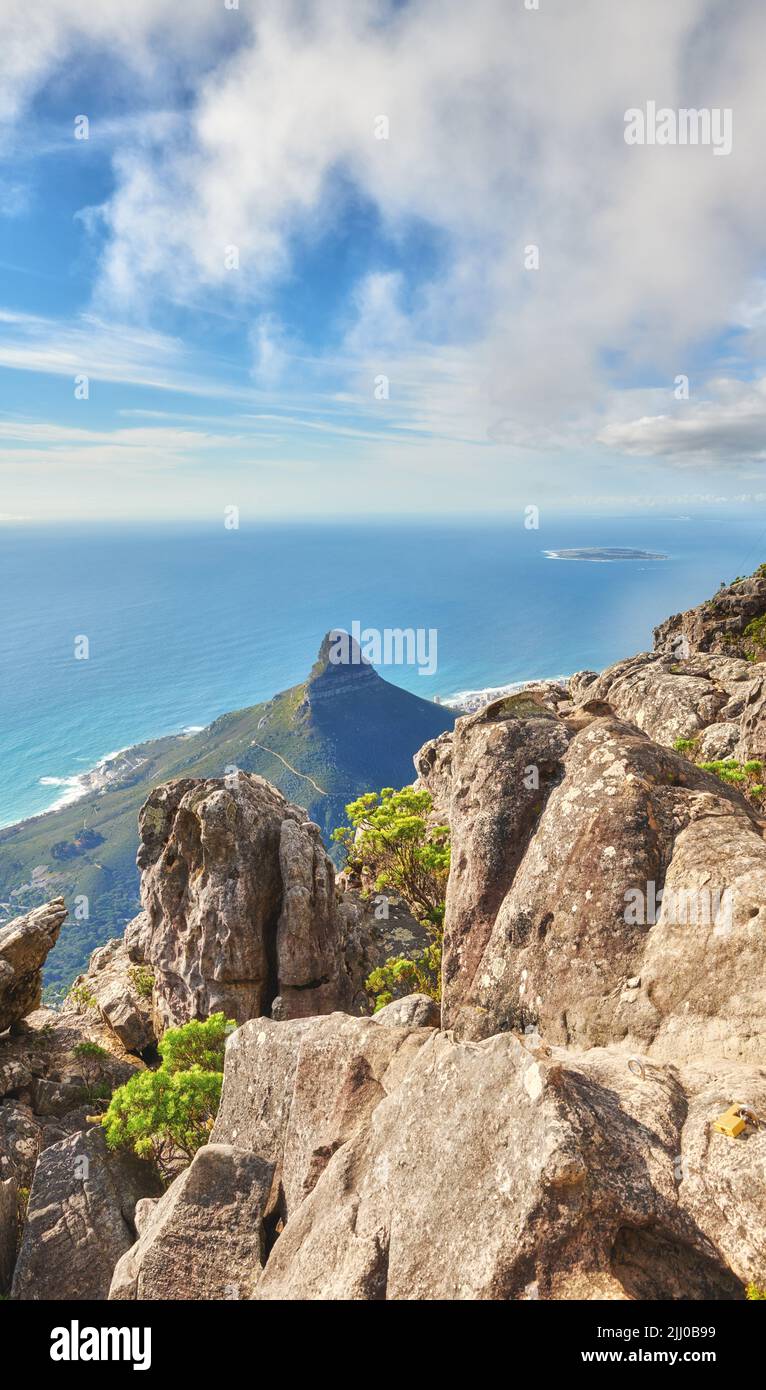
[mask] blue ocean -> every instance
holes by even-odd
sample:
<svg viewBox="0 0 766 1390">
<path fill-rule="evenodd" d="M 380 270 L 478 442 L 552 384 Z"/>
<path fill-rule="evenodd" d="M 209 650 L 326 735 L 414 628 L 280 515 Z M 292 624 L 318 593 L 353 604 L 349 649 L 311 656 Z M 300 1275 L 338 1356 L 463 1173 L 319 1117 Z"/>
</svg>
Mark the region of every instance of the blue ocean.
<svg viewBox="0 0 766 1390">
<path fill-rule="evenodd" d="M 155 735 L 206 724 L 221 713 L 260 701 L 306 677 L 328 628 L 434 628 L 438 636 L 438 669 L 429 677 L 405 665 L 383 669 L 383 676 L 427 698 L 596 667 L 651 646 L 652 626 L 766 560 L 766 513 L 762 509 L 695 516 L 558 516 L 542 513 L 539 529 L 525 529 L 522 515 L 501 520 L 275 525 L 226 531 L 222 526 L 41 528 L 29 525 L 0 527 L 0 825 L 47 809 L 68 795 L 73 780 L 111 752 Z M 579 547 L 627 547 L 666 554 L 667 559 L 594 562 L 550 559 L 545 551 Z M 76 642 L 87 637 L 88 659 L 75 659 Z"/>
</svg>

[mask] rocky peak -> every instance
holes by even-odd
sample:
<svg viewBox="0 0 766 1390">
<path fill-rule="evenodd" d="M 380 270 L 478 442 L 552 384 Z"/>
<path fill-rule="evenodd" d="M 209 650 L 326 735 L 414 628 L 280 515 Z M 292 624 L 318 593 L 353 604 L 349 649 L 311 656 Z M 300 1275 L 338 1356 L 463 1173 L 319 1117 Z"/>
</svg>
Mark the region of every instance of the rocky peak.
<svg viewBox="0 0 766 1390">
<path fill-rule="evenodd" d="M 352 635 L 340 629 L 333 629 L 326 634 L 322 641 L 316 661 L 310 673 L 305 690 L 305 702 L 310 707 L 342 695 L 382 684 L 381 679 L 369 661 L 364 657 L 357 641 Z"/>
<path fill-rule="evenodd" d="M 127 930 L 126 942 L 131 959 L 150 968 L 154 979 L 153 1005 L 157 1030 L 222 1010 L 238 1022 L 269 1013 L 285 1018 L 325 1012 L 350 1002 L 350 986 L 344 970 L 341 921 L 336 899 L 333 866 L 323 847 L 319 828 L 262 777 L 237 771 L 225 779 L 183 780 L 156 788 L 144 807 L 139 818 L 142 913 Z"/>
<path fill-rule="evenodd" d="M 722 585 L 713 597 L 699 605 L 667 619 L 654 630 L 655 652 L 681 656 L 689 650 L 759 661 L 766 660 L 766 634 L 761 646 L 746 635 L 746 630 L 751 623 L 766 615 L 766 567 L 761 566 L 753 576 L 738 579 L 728 586 Z"/>
</svg>

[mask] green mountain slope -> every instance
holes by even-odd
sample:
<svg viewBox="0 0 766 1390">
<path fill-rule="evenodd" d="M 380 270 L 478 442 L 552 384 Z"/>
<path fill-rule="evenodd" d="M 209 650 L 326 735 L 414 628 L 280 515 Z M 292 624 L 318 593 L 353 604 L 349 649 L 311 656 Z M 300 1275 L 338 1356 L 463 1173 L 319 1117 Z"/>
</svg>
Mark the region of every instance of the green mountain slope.
<svg viewBox="0 0 766 1390">
<path fill-rule="evenodd" d="M 413 755 L 423 743 L 454 724 L 451 710 L 419 698 L 385 681 L 368 665 L 331 666 L 326 637 L 308 681 L 261 704 L 225 715 L 200 732 L 165 737 L 134 746 L 108 766 L 106 786 L 96 786 L 74 804 L 0 830 L 0 922 L 62 893 L 71 913 L 46 966 L 46 985 L 54 992 L 64 988 L 82 970 L 92 949 L 121 932 L 138 909 L 138 874 L 135 866 L 138 812 L 153 786 L 180 776 L 220 776 L 232 768 L 259 773 L 280 788 L 289 799 L 304 807 L 321 828 L 327 842 L 332 829 L 343 820 L 345 803 L 365 791 L 413 781 Z"/>
</svg>

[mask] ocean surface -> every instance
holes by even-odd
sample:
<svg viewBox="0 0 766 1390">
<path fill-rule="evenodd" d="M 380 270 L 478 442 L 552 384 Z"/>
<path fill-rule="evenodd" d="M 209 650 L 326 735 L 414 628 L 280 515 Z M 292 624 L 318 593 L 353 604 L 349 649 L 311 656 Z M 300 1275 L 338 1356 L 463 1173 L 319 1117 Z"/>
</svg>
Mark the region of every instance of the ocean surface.
<svg viewBox="0 0 766 1390">
<path fill-rule="evenodd" d="M 428 677 L 405 665 L 380 668 L 384 677 L 426 698 L 594 668 L 651 646 L 652 626 L 766 560 L 766 510 L 695 516 L 542 516 L 539 530 L 525 530 L 522 517 L 494 521 L 266 526 L 226 532 L 223 527 L 63 528 L 0 525 L 0 825 L 41 811 L 74 794 L 77 777 L 111 752 L 159 734 L 206 724 L 221 713 L 260 701 L 305 679 L 328 628 L 435 628 L 438 642 L 437 671 Z M 551 559 L 546 551 L 580 547 L 624 547 L 664 553 L 665 560 L 580 561 Z M 88 638 L 89 659 L 75 659 L 76 638 Z"/>
</svg>

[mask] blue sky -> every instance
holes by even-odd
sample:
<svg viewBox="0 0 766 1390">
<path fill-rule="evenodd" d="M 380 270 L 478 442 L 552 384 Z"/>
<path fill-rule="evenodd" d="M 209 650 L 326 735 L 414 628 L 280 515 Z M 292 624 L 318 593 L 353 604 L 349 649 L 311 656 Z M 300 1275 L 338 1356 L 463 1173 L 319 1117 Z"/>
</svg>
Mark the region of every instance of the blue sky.
<svg viewBox="0 0 766 1390">
<path fill-rule="evenodd" d="M 242 0 L 237 10 L 203 0 L 101 1 L 96 15 L 55 0 L 39 0 L 32 13 L 8 6 L 0 21 L 0 441 L 2 518 L 215 518 L 233 503 L 247 516 L 497 512 L 533 503 L 600 508 L 763 498 L 766 196 L 761 175 L 763 8 L 755 0 L 721 4 L 543 0 L 538 10 L 503 0 L 476 0 L 469 19 L 459 0 Z M 710 148 L 634 148 L 624 143 L 624 112 L 652 99 L 670 106 L 727 107 L 733 112 L 733 150 L 719 159 Z M 88 399 L 75 398 L 75 378 L 88 376 Z M 80 115 L 89 117 L 89 139 L 74 138 Z M 529 245 L 539 247 L 539 270 L 524 263 Z M 689 376 L 689 399 L 674 390 L 678 375 Z"/>
</svg>

